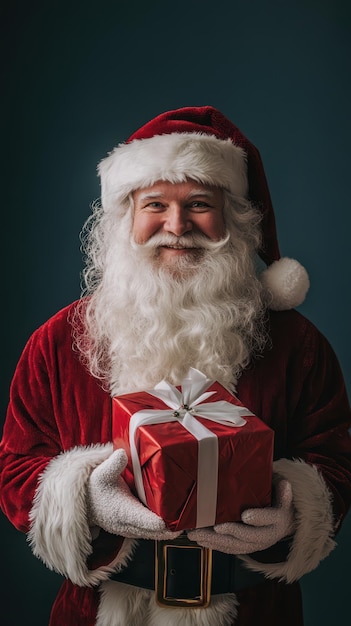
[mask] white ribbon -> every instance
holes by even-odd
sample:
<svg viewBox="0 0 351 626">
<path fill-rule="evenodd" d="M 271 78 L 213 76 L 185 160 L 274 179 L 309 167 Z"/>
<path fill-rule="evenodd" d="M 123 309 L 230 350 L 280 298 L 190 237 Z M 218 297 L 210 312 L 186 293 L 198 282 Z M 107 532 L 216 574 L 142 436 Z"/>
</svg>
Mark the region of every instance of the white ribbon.
<svg viewBox="0 0 351 626">
<path fill-rule="evenodd" d="M 151 390 L 146 390 L 149 394 L 163 401 L 169 410 L 155 410 L 147 409 L 136 412 L 130 419 L 129 434 L 131 453 L 135 483 L 139 497 L 146 505 L 146 497 L 142 479 L 141 467 L 135 441 L 135 434 L 138 427 L 146 425 L 157 424 L 177 421 L 198 440 L 197 497 L 197 514 L 196 527 L 214 526 L 216 517 L 218 474 L 218 437 L 195 418 L 200 417 L 222 424 L 240 428 L 247 423 L 241 416 L 253 415 L 247 408 L 234 405 L 226 401 L 204 403 L 215 391 L 205 392 L 213 382 L 202 373 L 191 367 L 186 378 L 182 380 L 181 391 L 166 381 L 162 381 Z"/>
</svg>

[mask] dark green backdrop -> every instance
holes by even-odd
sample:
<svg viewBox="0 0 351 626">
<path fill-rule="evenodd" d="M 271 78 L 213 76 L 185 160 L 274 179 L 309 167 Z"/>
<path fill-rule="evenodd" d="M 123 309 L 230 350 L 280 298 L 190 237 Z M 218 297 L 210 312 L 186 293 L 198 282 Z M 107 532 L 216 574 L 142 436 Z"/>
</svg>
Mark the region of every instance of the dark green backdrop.
<svg viewBox="0 0 351 626">
<path fill-rule="evenodd" d="M 351 370 L 349 324 L 351 316 L 349 243 L 350 237 L 349 193 L 351 13 L 348 0 L 299 0 L 295 1 L 229 0 L 120 1 L 12 0 L 2 11 L 2 37 L 3 85 L 2 204 L 3 300 L 1 398 L 3 415 L 6 408 L 10 379 L 21 350 L 30 333 L 57 310 L 79 296 L 81 261 L 78 236 L 91 202 L 100 195 L 95 165 L 116 143 L 125 139 L 135 128 L 162 111 L 182 106 L 212 104 L 233 120 L 261 150 L 274 203 L 282 253 L 299 259 L 309 270 L 312 287 L 302 310 L 330 339 L 342 364 L 349 391 Z M 60 578 L 49 571 L 32 556 L 24 538 L 1 516 L 1 567 L 3 574 L 2 626 L 45 626 Z M 316 571 L 302 579 L 307 626 L 348 625 L 350 540 L 351 520 L 349 515 L 339 537 L 339 547 Z"/>
</svg>

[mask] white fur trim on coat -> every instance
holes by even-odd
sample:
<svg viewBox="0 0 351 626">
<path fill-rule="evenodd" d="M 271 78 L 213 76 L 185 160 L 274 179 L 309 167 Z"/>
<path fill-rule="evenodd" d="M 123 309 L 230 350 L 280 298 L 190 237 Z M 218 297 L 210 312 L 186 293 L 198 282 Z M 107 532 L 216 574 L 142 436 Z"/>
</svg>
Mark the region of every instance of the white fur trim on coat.
<svg viewBox="0 0 351 626">
<path fill-rule="evenodd" d="M 70 579 L 73 583 L 83 586 L 95 585 L 108 578 L 109 574 L 127 564 L 135 544 L 135 540 L 125 539 L 121 549 L 115 559 L 109 564 L 90 571 L 86 563 L 88 557 L 92 552 L 92 537 L 87 518 L 86 501 L 86 487 L 91 471 L 112 453 L 112 444 L 77 447 L 62 453 L 49 462 L 40 478 L 29 517 L 31 524 L 28 539 L 35 555 L 41 559 L 51 569 Z"/>
<path fill-rule="evenodd" d="M 331 499 L 331 494 L 327 487 L 323 478 L 315 466 L 310 465 L 301 460 L 280 459 L 273 464 L 274 473 L 289 481 L 292 486 L 296 520 L 297 525 L 288 557 L 286 561 L 282 563 L 266 564 L 260 563 L 250 557 L 244 556 L 240 557 L 251 570 L 262 572 L 268 578 L 278 578 L 283 581 L 289 583 L 297 580 L 306 574 L 314 570 L 324 558 L 328 556 L 336 544 L 332 538 L 334 529 Z"/>
<path fill-rule="evenodd" d="M 204 184 L 220 186 L 230 190 L 233 194 L 246 197 L 248 190 L 246 158 L 246 152 L 229 139 L 223 140 L 211 135 L 200 133 L 172 133 L 139 140 L 134 140 L 127 144 L 120 144 L 104 159 L 100 162 L 98 169 L 101 179 L 101 189 L 102 205 L 105 210 L 116 210 L 132 191 L 150 186 L 161 180 L 174 183 L 183 182 L 189 178 Z"/>
<path fill-rule="evenodd" d="M 207 608 L 190 609 L 184 608 L 170 608 L 160 607 L 155 600 L 155 592 L 113 581 L 105 581 L 100 588 L 101 598 L 97 617 L 96 626 L 215 626 L 230 626 L 234 621 L 237 615 L 237 600 L 234 594 L 213 595 Z"/>
</svg>

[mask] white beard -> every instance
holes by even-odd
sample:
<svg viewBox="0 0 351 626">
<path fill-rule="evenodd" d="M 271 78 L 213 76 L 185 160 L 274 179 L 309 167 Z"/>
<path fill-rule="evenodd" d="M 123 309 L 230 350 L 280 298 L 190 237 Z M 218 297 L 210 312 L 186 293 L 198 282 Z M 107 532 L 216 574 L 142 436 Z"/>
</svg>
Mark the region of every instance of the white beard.
<svg viewBox="0 0 351 626">
<path fill-rule="evenodd" d="M 141 246 L 130 242 L 126 224 L 120 224 L 120 236 L 108 252 L 103 279 L 91 297 L 85 313 L 86 336 L 77 342 L 92 373 L 107 380 L 112 395 L 150 388 L 163 379 L 178 385 L 190 367 L 194 367 L 233 390 L 243 368 L 247 365 L 254 350 L 262 348 L 265 342 L 262 320 L 263 312 L 261 285 L 256 276 L 252 255 L 248 250 L 248 246 L 241 241 L 238 250 L 228 238 L 217 243 L 207 240 L 207 249 L 199 256 L 180 260 L 179 267 L 163 267 L 158 265 L 155 250 L 151 245 Z M 81 348 L 89 345 L 88 351 Z"/>
</svg>

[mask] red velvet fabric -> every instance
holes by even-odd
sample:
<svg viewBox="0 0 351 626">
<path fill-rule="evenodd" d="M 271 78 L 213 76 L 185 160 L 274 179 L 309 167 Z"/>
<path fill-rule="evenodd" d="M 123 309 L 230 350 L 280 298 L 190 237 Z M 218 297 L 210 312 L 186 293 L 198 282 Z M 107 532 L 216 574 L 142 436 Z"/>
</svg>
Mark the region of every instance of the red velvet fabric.
<svg viewBox="0 0 351 626">
<path fill-rule="evenodd" d="M 65 581 L 62 586 L 52 608 L 49 626 L 81 626 L 95 626 L 96 618 L 99 602 L 99 593 L 97 589 L 85 588 L 72 585 L 69 581 Z"/>
<path fill-rule="evenodd" d="M 0 447 L 0 480 L 1 508 L 16 527 L 26 532 L 28 528 L 28 517 L 39 476 L 49 461 L 62 451 L 78 446 L 111 441 L 111 399 L 98 382 L 87 373 L 72 348 L 71 328 L 68 319 L 72 307 L 66 307 L 36 331 L 25 348 L 14 375 L 7 418 Z M 237 392 L 241 402 L 270 426 L 275 432 L 275 458 L 301 458 L 318 466 L 332 494 L 336 527 L 340 526 L 351 502 L 351 440 L 348 432 L 351 422 L 345 387 L 337 360 L 327 341 L 306 319 L 294 311 L 270 313 L 272 343 L 263 356 L 249 366 L 240 379 Z M 282 624 L 300 626 L 302 622 L 298 584 L 286 585 L 269 581 L 262 586 L 241 592 L 238 626 L 271 626 Z M 96 590 L 79 589 L 67 580 L 61 589 L 51 621 L 51 626 L 64 623 L 68 626 L 94 623 L 98 598 Z M 96 563 L 109 556 L 105 538 L 102 555 L 96 554 Z M 116 551 L 115 538 L 111 538 L 111 555 Z"/>
</svg>

